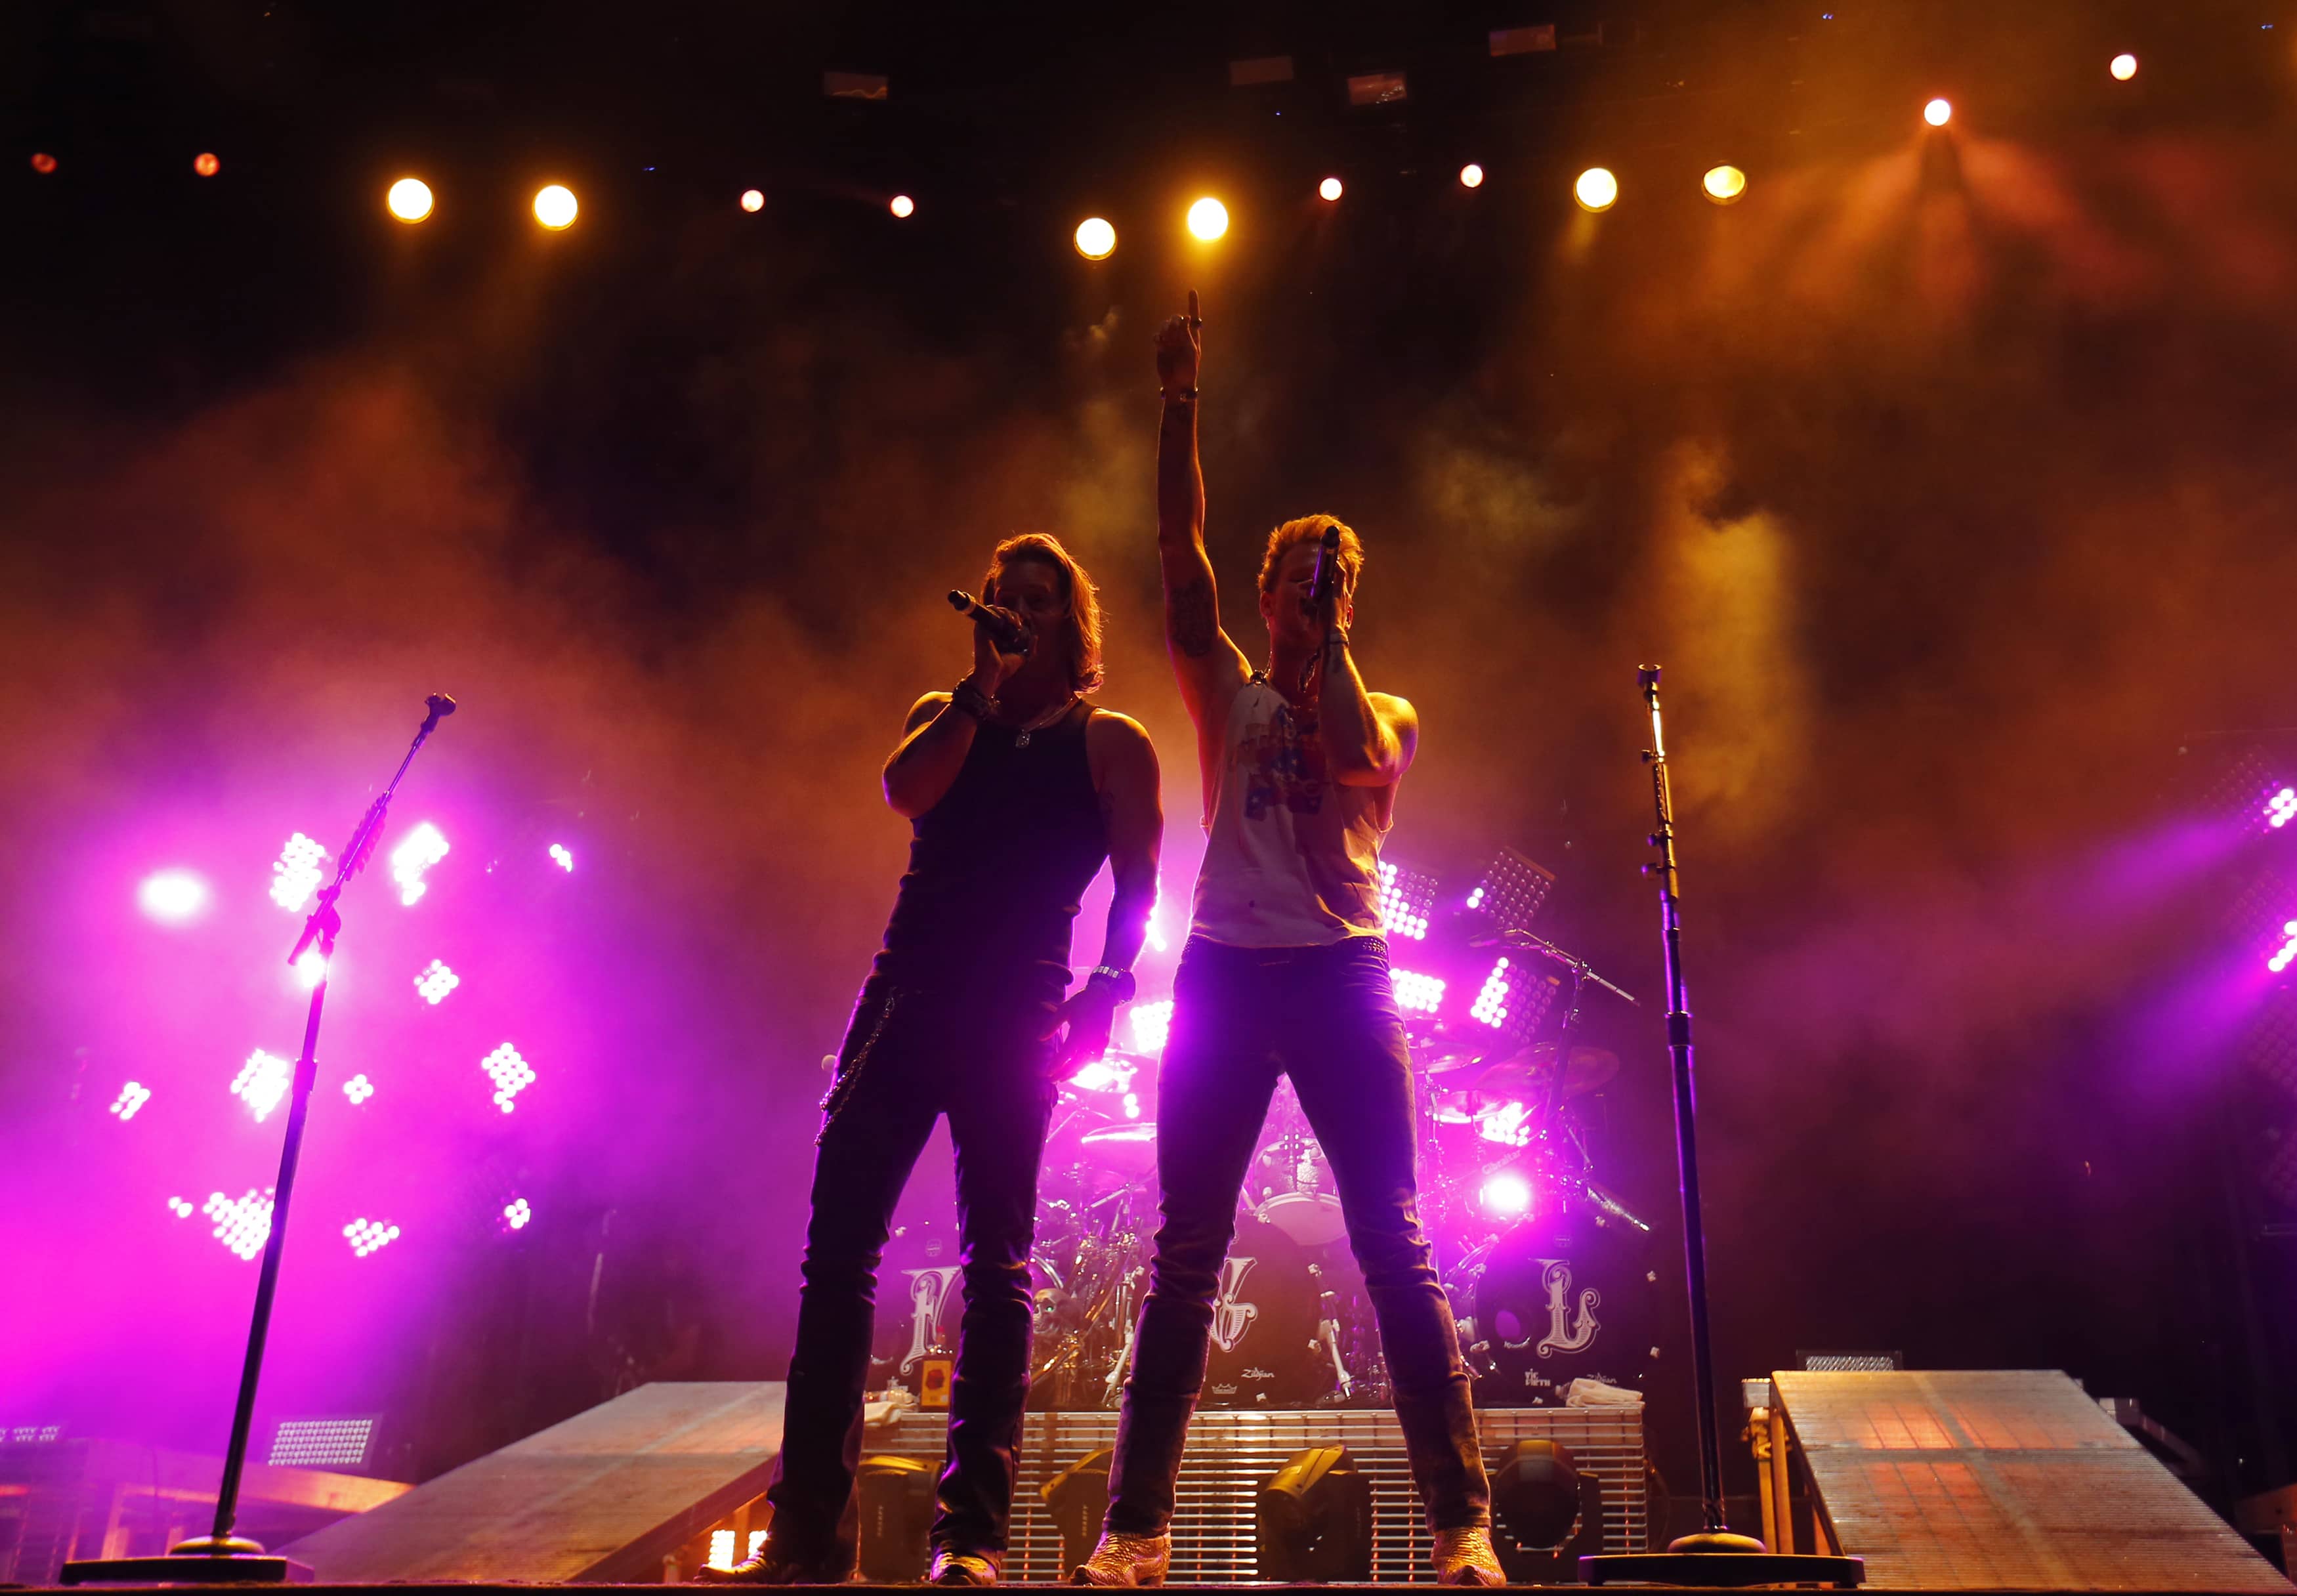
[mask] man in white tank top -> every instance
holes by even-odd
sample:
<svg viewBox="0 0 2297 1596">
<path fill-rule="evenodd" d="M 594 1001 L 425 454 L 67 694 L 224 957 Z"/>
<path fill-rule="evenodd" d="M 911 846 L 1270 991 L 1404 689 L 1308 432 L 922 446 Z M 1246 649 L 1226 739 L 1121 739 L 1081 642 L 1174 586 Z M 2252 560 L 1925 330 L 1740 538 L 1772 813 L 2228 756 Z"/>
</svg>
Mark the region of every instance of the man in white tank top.
<svg viewBox="0 0 2297 1596">
<path fill-rule="evenodd" d="M 1205 495 L 1196 448 L 1201 327 L 1192 291 L 1187 317 L 1171 318 L 1156 339 L 1164 402 L 1157 465 L 1159 532 L 1170 654 L 1198 734 L 1208 841 L 1159 1078 L 1158 1156 L 1163 1214 L 1110 1472 L 1110 1504 L 1099 1544 L 1075 1578 L 1094 1585 L 1161 1584 L 1169 1562 L 1174 1488 L 1188 1425 L 1205 1381 L 1215 1294 L 1234 1229 L 1237 1203 L 1279 1076 L 1287 1074 L 1333 1171 L 1352 1246 L 1375 1309 L 1408 1455 L 1426 1515 L 1439 1584 L 1504 1584 L 1490 1536 L 1489 1492 L 1455 1327 L 1417 1217 L 1412 1065 L 1391 983 L 1377 893 L 1379 851 L 1419 738 L 1417 715 L 1404 699 L 1366 690 L 1349 652 L 1347 630 L 1363 551 L 1355 533 L 1325 514 L 1284 522 L 1271 534 L 1259 578 L 1259 608 L 1269 634 L 1268 669 L 1256 672 L 1222 628 L 1203 536 Z M 1326 598 L 1310 598 L 1320 558 L 1335 567 Z"/>
</svg>

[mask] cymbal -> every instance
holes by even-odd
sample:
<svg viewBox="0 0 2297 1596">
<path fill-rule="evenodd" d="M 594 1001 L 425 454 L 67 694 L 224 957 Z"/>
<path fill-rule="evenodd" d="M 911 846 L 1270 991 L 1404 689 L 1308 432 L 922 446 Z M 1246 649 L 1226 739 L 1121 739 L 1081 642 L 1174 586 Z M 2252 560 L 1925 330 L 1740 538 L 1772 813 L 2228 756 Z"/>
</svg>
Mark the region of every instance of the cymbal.
<svg viewBox="0 0 2297 1596">
<path fill-rule="evenodd" d="M 1081 1147 L 1103 1165 L 1128 1172 L 1139 1172 L 1155 1166 L 1157 1126 L 1153 1122 L 1142 1121 L 1111 1124 L 1091 1131 L 1079 1139 Z"/>
<path fill-rule="evenodd" d="M 1474 1079 L 1472 1089 L 1479 1093 L 1496 1094 L 1548 1089 L 1556 1067 L 1558 1049 L 1553 1042 L 1535 1044 L 1493 1064 Z M 1571 1098 L 1598 1089 L 1616 1076 L 1621 1065 L 1616 1054 L 1605 1049 L 1573 1046 L 1565 1066 L 1562 1095 Z"/>
</svg>

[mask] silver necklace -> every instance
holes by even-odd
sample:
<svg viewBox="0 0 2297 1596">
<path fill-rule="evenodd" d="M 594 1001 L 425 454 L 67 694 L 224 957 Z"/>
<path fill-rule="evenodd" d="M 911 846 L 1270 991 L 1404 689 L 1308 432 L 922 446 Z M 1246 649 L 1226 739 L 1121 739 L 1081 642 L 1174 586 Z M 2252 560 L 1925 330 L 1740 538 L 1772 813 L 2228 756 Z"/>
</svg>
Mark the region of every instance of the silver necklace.
<svg viewBox="0 0 2297 1596">
<path fill-rule="evenodd" d="M 1073 694 L 1060 703 L 1018 729 L 1015 743 L 1017 749 L 1029 746 L 1033 731 L 1044 728 L 1066 714 L 1076 700 Z"/>
</svg>

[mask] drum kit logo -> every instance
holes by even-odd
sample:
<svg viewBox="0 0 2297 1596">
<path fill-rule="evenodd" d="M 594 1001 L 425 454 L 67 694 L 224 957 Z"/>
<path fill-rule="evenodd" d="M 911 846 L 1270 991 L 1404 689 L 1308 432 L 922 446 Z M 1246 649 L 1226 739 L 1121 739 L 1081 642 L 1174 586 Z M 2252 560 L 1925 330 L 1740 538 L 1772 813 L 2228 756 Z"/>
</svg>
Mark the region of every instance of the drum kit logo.
<svg viewBox="0 0 2297 1596">
<path fill-rule="evenodd" d="M 1261 1314 L 1256 1304 L 1240 1299 L 1238 1295 L 1258 1260 L 1255 1256 L 1231 1255 L 1225 1261 L 1214 1303 L 1211 1330 L 1212 1337 L 1223 1353 L 1233 1353 Z"/>
</svg>

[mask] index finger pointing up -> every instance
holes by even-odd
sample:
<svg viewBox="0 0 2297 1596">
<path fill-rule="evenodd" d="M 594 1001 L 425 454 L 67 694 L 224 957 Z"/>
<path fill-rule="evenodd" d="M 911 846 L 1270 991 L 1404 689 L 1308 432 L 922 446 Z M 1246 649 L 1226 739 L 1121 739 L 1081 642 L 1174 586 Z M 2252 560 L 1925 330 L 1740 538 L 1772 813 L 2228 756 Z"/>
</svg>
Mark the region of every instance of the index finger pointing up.
<svg viewBox="0 0 2297 1596">
<path fill-rule="evenodd" d="M 1202 326 L 1198 291 L 1191 289 L 1188 296 L 1188 320 L 1191 329 Z"/>
</svg>

